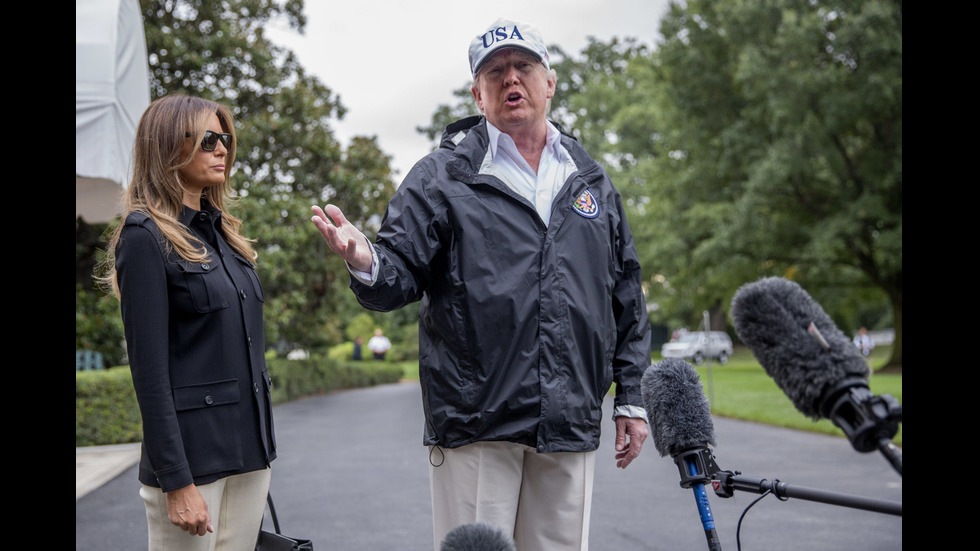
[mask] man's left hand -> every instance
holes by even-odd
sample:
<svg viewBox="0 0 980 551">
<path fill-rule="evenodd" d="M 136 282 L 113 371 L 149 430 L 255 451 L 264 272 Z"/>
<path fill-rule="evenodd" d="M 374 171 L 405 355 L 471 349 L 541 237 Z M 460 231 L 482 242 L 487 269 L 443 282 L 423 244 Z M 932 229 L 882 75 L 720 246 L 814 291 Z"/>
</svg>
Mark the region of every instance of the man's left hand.
<svg viewBox="0 0 980 551">
<path fill-rule="evenodd" d="M 615 418 L 616 428 L 616 438 L 615 442 L 617 467 L 625 469 L 640 453 L 644 442 L 648 435 L 648 431 L 646 423 L 643 419 L 621 416 Z"/>
</svg>

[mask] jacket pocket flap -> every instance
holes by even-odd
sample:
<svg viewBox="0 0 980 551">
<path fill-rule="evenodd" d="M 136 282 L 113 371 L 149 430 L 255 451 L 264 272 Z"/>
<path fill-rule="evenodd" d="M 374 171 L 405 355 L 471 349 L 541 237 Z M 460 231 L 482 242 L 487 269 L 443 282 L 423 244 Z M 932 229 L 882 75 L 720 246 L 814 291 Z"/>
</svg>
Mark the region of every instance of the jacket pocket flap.
<svg viewBox="0 0 980 551">
<path fill-rule="evenodd" d="M 174 402 L 177 411 L 201 408 L 234 403 L 238 402 L 240 397 L 237 379 L 228 380 L 176 388 L 173 389 Z"/>
<path fill-rule="evenodd" d="M 257 269 L 255 264 L 236 252 L 232 252 L 233 256 L 240 262 L 250 268 Z"/>
<path fill-rule="evenodd" d="M 180 271 L 187 273 L 197 273 L 204 274 L 209 273 L 216 266 L 212 263 L 206 262 L 191 262 L 181 259 L 177 264 Z"/>
</svg>

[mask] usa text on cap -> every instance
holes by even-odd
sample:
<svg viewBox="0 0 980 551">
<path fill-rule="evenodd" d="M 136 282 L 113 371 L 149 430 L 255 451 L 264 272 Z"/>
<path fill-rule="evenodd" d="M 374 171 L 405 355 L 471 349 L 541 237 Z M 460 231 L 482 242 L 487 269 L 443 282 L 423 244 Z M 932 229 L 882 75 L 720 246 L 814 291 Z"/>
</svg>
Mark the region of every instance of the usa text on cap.
<svg viewBox="0 0 980 551">
<path fill-rule="evenodd" d="M 483 34 L 476 36 L 470 44 L 469 53 L 469 59 L 473 76 L 477 74 L 482 66 L 494 52 L 502 48 L 509 47 L 520 48 L 532 54 L 539 59 L 546 67 L 550 68 L 548 51 L 537 28 L 532 25 L 522 22 L 503 19 L 499 19 L 490 26 Z"/>
</svg>

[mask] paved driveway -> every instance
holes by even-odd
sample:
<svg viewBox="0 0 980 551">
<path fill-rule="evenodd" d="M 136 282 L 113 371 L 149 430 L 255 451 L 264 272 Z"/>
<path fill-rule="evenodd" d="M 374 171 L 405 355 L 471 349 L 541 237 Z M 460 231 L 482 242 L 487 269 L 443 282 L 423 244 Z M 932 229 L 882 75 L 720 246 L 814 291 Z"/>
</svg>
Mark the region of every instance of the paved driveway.
<svg viewBox="0 0 980 551">
<path fill-rule="evenodd" d="M 316 551 L 427 551 L 433 548 L 426 448 L 421 444 L 423 422 L 418 384 L 411 382 L 347 391 L 299 400 L 274 407 L 279 457 L 273 464 L 272 492 L 284 533 L 313 539 Z M 660 457 L 649 440 L 642 455 L 626 470 L 615 469 L 611 402 L 607 400 L 596 478 L 590 542 L 592 551 L 699 550 L 708 548 L 691 490 L 679 488 L 679 475 L 672 459 Z M 902 479 L 881 455 L 856 453 L 845 439 L 717 418 L 713 421 L 718 444 L 714 450 L 719 467 L 751 476 L 782 480 L 792 486 L 902 502 Z M 741 550 L 856 551 L 893 551 L 902 549 L 902 517 L 797 499 L 782 502 L 769 495 L 748 510 L 758 494 L 739 493 L 725 500 L 708 492 L 723 549 L 736 551 L 739 518 L 745 512 L 740 531 Z M 134 466 L 76 501 L 76 551 L 141 550 L 147 549 L 144 513 Z"/>
</svg>

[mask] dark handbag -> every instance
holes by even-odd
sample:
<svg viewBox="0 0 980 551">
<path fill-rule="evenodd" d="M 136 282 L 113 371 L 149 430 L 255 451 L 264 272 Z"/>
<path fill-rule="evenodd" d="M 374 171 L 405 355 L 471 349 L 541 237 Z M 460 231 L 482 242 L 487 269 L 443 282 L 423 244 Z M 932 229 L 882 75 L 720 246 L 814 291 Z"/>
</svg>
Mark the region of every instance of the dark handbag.
<svg viewBox="0 0 980 551">
<path fill-rule="evenodd" d="M 273 502 L 270 493 L 267 497 L 268 506 L 275 529 L 274 533 L 260 529 L 260 530 L 254 551 L 313 551 L 313 545 L 311 540 L 291 538 L 287 536 L 282 535 Z"/>
</svg>

